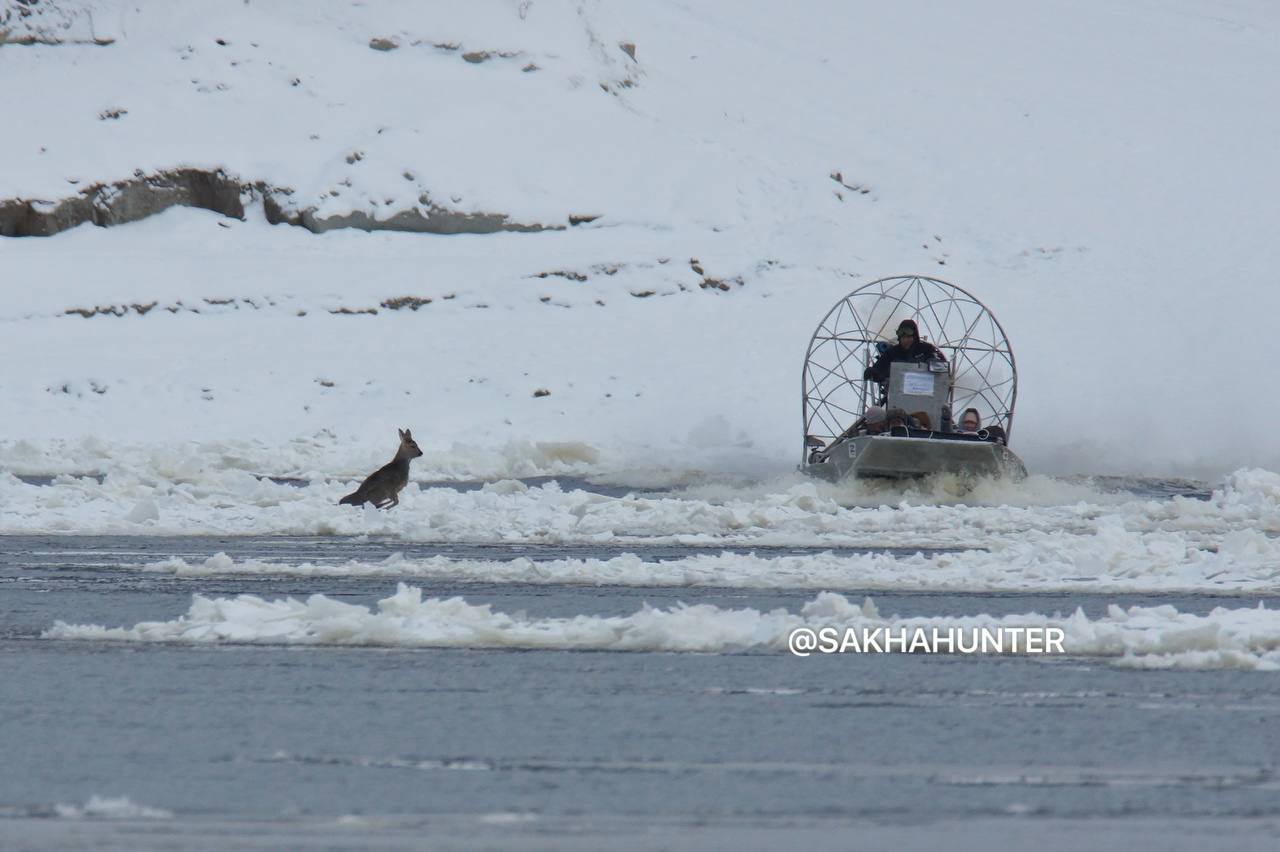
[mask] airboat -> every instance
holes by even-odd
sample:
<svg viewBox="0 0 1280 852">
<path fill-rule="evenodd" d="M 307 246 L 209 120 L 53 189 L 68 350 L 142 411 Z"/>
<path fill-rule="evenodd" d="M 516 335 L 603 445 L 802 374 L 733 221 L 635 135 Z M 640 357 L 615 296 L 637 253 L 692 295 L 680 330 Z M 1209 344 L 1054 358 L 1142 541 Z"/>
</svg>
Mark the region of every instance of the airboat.
<svg viewBox="0 0 1280 852">
<path fill-rule="evenodd" d="M 943 280 L 921 276 L 899 276 L 876 280 L 851 292 L 830 309 L 812 336 L 806 356 L 802 380 L 804 428 L 802 471 L 829 480 L 872 477 L 902 479 L 950 473 L 965 476 L 1026 477 L 1025 464 L 1008 448 L 1017 393 L 1017 367 L 1007 336 L 990 310 L 972 294 Z M 925 361 L 892 361 L 885 383 L 863 378 L 865 370 L 897 343 L 893 333 L 904 319 L 915 320 L 920 339 L 932 344 L 944 358 Z M 962 430 L 961 412 L 971 418 L 975 411 L 981 428 Z"/>
</svg>

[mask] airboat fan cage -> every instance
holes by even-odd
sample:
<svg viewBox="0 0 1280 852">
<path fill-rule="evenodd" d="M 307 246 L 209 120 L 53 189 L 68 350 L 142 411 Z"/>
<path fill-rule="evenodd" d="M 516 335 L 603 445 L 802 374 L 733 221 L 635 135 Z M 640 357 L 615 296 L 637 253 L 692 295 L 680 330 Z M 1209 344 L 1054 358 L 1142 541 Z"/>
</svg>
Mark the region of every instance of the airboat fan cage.
<svg viewBox="0 0 1280 852">
<path fill-rule="evenodd" d="M 877 343 L 896 345 L 895 331 L 902 319 L 915 319 L 922 338 L 941 350 L 949 363 L 951 376 L 950 408 L 957 424 L 966 408 L 977 408 L 984 427 L 999 425 L 1010 436 L 1017 388 L 1017 373 L 1013 352 L 1002 328 L 988 308 L 968 292 L 943 280 L 920 276 L 902 276 L 879 279 L 854 290 L 832 307 L 813 334 L 806 356 L 802 380 L 805 439 L 818 438 L 828 443 L 848 429 L 880 395 L 877 383 L 863 380 L 863 371 L 878 358 Z"/>
</svg>

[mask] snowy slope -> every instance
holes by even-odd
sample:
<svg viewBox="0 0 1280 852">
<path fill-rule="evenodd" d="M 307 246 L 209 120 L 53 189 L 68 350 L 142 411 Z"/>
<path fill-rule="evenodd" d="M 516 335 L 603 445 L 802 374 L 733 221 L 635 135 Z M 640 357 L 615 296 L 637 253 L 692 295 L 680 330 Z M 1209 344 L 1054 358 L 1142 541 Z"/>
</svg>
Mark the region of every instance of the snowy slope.
<svg viewBox="0 0 1280 852">
<path fill-rule="evenodd" d="M 290 189 L 292 203 L 328 216 L 361 212 L 378 221 L 425 205 L 561 230 L 451 236 L 270 227 L 259 204 L 240 221 L 186 208 L 106 230 L 87 225 L 49 238 L 0 238 L 0 320 L 7 346 L 0 368 L 0 467 L 18 471 L 109 470 L 118 458 L 182 459 L 213 443 L 232 469 L 352 473 L 390 456 L 396 426 L 411 426 L 428 455 L 415 475 L 489 475 L 504 453 L 547 471 L 560 453 L 593 470 L 669 465 L 773 474 L 799 461 L 799 365 L 811 330 L 832 303 L 860 283 L 898 273 L 935 274 L 976 292 L 998 315 L 1016 348 L 1021 380 L 1015 447 L 1034 471 L 1219 476 L 1245 465 L 1280 469 L 1271 425 L 1280 414 L 1264 340 L 1280 302 L 1272 283 L 1280 252 L 1272 237 L 1280 179 L 1274 160 L 1280 9 L 1265 2 L 1092 3 L 814 3 L 793 14 L 766 3 L 491 2 L 455 3 L 57 3 L 91 43 L 0 45 L 7 130 L 0 137 L 0 198 L 58 202 L 88 185 L 191 166 Z"/>
</svg>

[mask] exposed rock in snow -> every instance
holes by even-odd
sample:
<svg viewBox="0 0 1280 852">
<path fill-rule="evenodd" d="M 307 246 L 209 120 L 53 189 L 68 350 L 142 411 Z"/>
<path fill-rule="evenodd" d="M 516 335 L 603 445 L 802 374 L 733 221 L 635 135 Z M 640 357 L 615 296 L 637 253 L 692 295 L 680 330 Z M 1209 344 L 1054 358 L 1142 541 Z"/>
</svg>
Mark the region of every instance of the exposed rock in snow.
<svg viewBox="0 0 1280 852">
<path fill-rule="evenodd" d="M 245 181 L 218 169 L 179 168 L 148 175 L 137 173 L 131 179 L 84 187 L 77 195 L 58 200 L 13 199 L 0 201 L 0 236 L 49 236 L 87 222 L 103 227 L 137 221 L 178 205 L 210 210 L 237 219 L 244 218 L 246 201 L 261 197 L 269 223 L 297 225 L 318 234 L 343 227 L 371 231 L 383 230 L 441 234 L 484 234 L 505 231 L 528 232 L 566 229 L 566 224 L 520 223 L 501 213 L 463 213 L 438 205 L 423 193 L 418 206 L 381 216 L 358 210 L 342 214 L 323 215 L 316 206 L 299 207 L 291 189 L 273 187 L 261 181 Z"/>
<path fill-rule="evenodd" d="M 64 3 L 34 0 L 19 2 L 8 1 L 0 9 L 0 47 L 6 44 L 27 45 L 109 45 L 114 43 L 119 35 L 108 9 L 91 2 Z"/>
</svg>

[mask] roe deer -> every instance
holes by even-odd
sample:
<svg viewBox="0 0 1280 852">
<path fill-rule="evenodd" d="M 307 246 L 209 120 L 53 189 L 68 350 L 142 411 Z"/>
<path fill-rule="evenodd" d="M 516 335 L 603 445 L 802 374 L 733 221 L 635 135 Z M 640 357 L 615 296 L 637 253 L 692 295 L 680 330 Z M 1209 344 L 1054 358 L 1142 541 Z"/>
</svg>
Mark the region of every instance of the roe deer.
<svg viewBox="0 0 1280 852">
<path fill-rule="evenodd" d="M 400 444 L 393 460 L 367 477 L 355 491 L 341 498 L 338 505 L 347 504 L 359 507 L 368 501 L 378 508 L 390 508 L 398 505 L 398 493 L 406 486 L 409 476 L 410 460 L 424 455 L 413 439 L 409 429 L 399 430 Z"/>
</svg>

